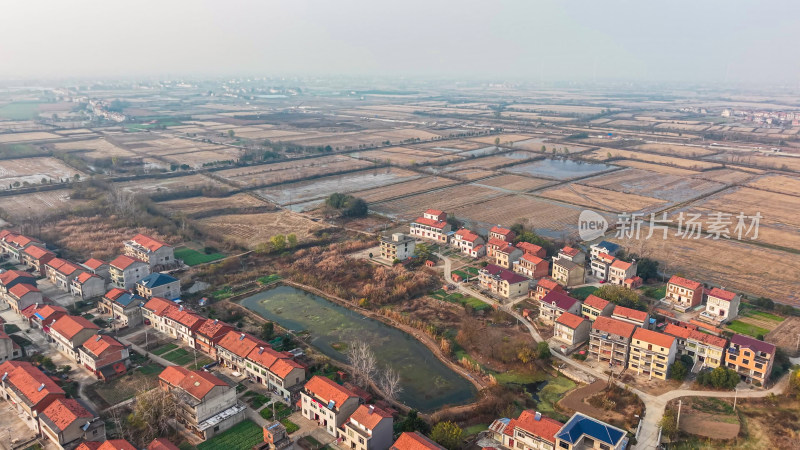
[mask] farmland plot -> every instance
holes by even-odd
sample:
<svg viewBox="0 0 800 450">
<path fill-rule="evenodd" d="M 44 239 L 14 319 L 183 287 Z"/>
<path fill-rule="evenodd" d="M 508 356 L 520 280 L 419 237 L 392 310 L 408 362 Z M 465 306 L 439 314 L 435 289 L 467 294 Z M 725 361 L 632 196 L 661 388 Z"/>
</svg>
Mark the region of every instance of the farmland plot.
<svg viewBox="0 0 800 450">
<path fill-rule="evenodd" d="M 355 192 L 352 195 L 363 199 L 370 204 L 383 201 L 389 199 L 442 188 L 456 183 L 457 182 L 446 178 L 431 176 L 422 176 L 424 177 L 412 180 Z"/>
<path fill-rule="evenodd" d="M 478 148 L 485 147 L 485 144 L 462 140 L 444 140 L 420 144 L 416 147 L 441 151 L 454 152 L 458 152 L 466 150 L 473 150 Z"/>
<path fill-rule="evenodd" d="M 199 174 L 180 176 L 165 178 L 144 179 L 115 183 L 115 186 L 121 189 L 132 192 L 137 193 L 143 192 L 148 193 L 152 193 L 164 191 L 178 191 L 193 188 L 197 188 L 207 186 L 211 186 L 228 190 L 227 186 L 215 180 Z"/>
<path fill-rule="evenodd" d="M 0 134 L 0 143 L 25 142 L 40 141 L 64 138 L 61 136 L 47 132 L 28 132 L 25 133 Z"/>
<path fill-rule="evenodd" d="M 401 147 L 393 147 L 388 149 L 378 150 L 373 150 L 362 152 L 358 152 L 350 153 L 349 156 L 360 159 L 364 159 L 373 161 L 382 162 L 388 161 L 396 165 L 411 165 L 417 163 L 424 163 L 433 160 L 440 159 L 444 156 L 440 152 Z M 449 158 L 458 159 L 458 156 L 450 155 Z"/>
<path fill-rule="evenodd" d="M 159 202 L 158 206 L 173 214 L 180 213 L 188 215 L 226 208 L 242 208 L 259 207 L 267 205 L 267 203 L 248 194 L 241 193 L 226 197 L 207 197 L 203 196 L 186 198 Z"/>
<path fill-rule="evenodd" d="M 791 195 L 800 195 L 800 178 L 791 177 L 782 175 L 770 175 L 758 178 L 750 182 L 747 186 L 757 189 L 781 193 Z"/>
<path fill-rule="evenodd" d="M 371 209 L 377 212 L 393 216 L 401 220 L 412 220 L 417 217 L 425 210 L 429 208 L 451 211 L 461 206 L 471 204 L 501 196 L 502 193 L 494 189 L 470 185 L 454 186 L 387 201 L 370 205 Z"/>
<path fill-rule="evenodd" d="M 449 172 L 447 172 L 447 176 L 453 177 L 462 180 L 471 181 L 489 177 L 496 175 L 497 172 L 478 168 L 473 168 L 469 169 L 465 169 Z"/>
<path fill-rule="evenodd" d="M 476 142 L 487 144 L 493 144 L 498 137 L 500 140 L 501 144 L 506 144 L 504 143 L 523 141 L 534 137 L 530 135 L 514 134 L 507 134 L 503 133 L 498 135 L 492 135 L 470 138 L 469 140 Z"/>
<path fill-rule="evenodd" d="M 472 158 L 444 166 L 442 170 L 451 171 L 473 168 L 491 169 L 515 163 L 521 160 L 534 158 L 536 155 L 526 152 L 511 152 L 511 153 Z"/>
<path fill-rule="evenodd" d="M 745 187 L 728 189 L 701 202 L 696 202 L 691 206 L 711 211 L 720 211 L 735 214 L 742 212 L 749 215 L 753 215 L 760 212 L 763 217 L 763 223 L 775 223 L 795 227 L 800 231 L 800 197 L 777 193 L 763 191 Z"/>
<path fill-rule="evenodd" d="M 0 208 L 14 221 L 21 221 L 27 219 L 47 216 L 48 214 L 71 209 L 89 204 L 89 200 L 82 200 L 70 199 L 70 189 L 65 189 L 6 196 L 0 196 Z"/>
<path fill-rule="evenodd" d="M 397 182 L 410 180 L 421 177 L 418 173 L 401 169 L 387 167 L 371 169 L 346 174 L 320 178 L 293 183 L 283 184 L 257 191 L 259 195 L 281 205 L 305 202 L 311 200 L 324 198 L 336 192 L 343 193 L 349 193 L 360 189 L 384 186 Z"/>
<path fill-rule="evenodd" d="M 199 168 L 206 164 L 221 161 L 233 161 L 238 160 L 242 153 L 239 149 L 228 147 L 222 147 L 213 151 L 198 151 L 176 154 L 172 154 L 164 157 L 165 160 L 178 164 L 187 164 L 194 168 Z"/>
<path fill-rule="evenodd" d="M 699 161 L 675 157 L 657 155 L 627 150 L 608 148 L 602 148 L 586 154 L 586 157 L 602 161 L 609 160 L 609 153 L 611 158 L 620 158 L 644 161 L 678 167 L 686 169 L 701 170 L 720 167 L 719 164 L 703 161 Z"/>
<path fill-rule="evenodd" d="M 699 178 L 685 177 L 676 175 L 660 174 L 646 170 L 628 168 L 608 174 L 601 175 L 583 180 L 581 184 L 608 189 L 628 194 L 635 194 L 673 202 L 679 202 L 689 200 L 719 189 L 725 186 L 724 184 L 708 181 Z"/>
<path fill-rule="evenodd" d="M 128 150 L 115 145 L 103 138 L 86 140 L 57 143 L 53 145 L 56 152 L 66 152 L 79 151 L 84 155 L 91 158 L 104 158 L 117 156 L 124 157 L 131 157 L 137 155 Z"/>
<path fill-rule="evenodd" d="M 617 213 L 622 212 L 638 212 L 653 211 L 664 204 L 664 201 L 640 195 L 624 193 L 600 188 L 573 183 L 566 185 L 560 186 L 542 191 L 538 195 L 547 198 L 594 209 Z"/>
<path fill-rule="evenodd" d="M 563 159 L 546 158 L 541 160 L 506 167 L 501 170 L 504 172 L 560 180 L 566 180 L 578 178 L 614 169 L 616 169 L 616 166 L 599 163 L 593 163 Z"/>
<path fill-rule="evenodd" d="M 661 174 L 693 176 L 698 175 L 698 172 L 692 170 L 658 164 L 654 164 L 646 162 L 633 160 L 618 160 L 614 161 L 615 165 L 641 169 Z"/>
<path fill-rule="evenodd" d="M 674 155 L 688 157 L 702 157 L 714 153 L 716 151 L 697 146 L 686 146 L 678 144 L 666 143 L 649 143 L 627 148 L 630 150 L 642 150 L 650 152 L 668 155 Z"/>
<path fill-rule="evenodd" d="M 725 153 L 709 157 L 709 160 L 718 161 L 733 164 L 738 164 L 752 165 L 761 168 L 787 170 L 796 172 L 800 172 L 800 158 L 787 156 L 769 155 L 762 155 L 750 153 L 744 154 L 740 152 L 734 153 Z"/>
<path fill-rule="evenodd" d="M 303 178 L 335 172 L 358 169 L 373 166 L 371 162 L 355 159 L 340 155 L 333 155 L 323 157 L 294 160 L 270 164 L 230 169 L 215 172 L 215 174 L 241 186 L 251 187 L 278 182 L 287 182 Z"/>
<path fill-rule="evenodd" d="M 279 234 L 287 235 L 293 233 L 302 241 L 306 240 L 314 230 L 320 229 L 322 227 L 311 220 L 293 212 L 281 210 L 273 212 L 250 214 L 234 214 L 222 215 L 199 219 L 195 222 L 204 232 L 218 236 L 222 240 L 231 242 L 252 249 L 256 248 L 259 244 L 268 241 L 270 237 Z"/>
<path fill-rule="evenodd" d="M 553 183 L 549 180 L 509 174 L 503 174 L 474 183 L 479 185 L 495 187 L 505 189 L 510 191 L 525 192 L 533 190 Z"/>
<path fill-rule="evenodd" d="M 0 161 L 0 187 L 8 189 L 9 185 L 16 183 L 22 184 L 26 182 L 32 184 L 40 184 L 43 179 L 54 182 L 58 182 L 64 179 L 71 179 L 77 174 L 81 176 L 85 174 L 65 164 L 61 161 L 55 158 L 49 157 L 34 157 L 32 158 L 12 159 Z"/>
</svg>

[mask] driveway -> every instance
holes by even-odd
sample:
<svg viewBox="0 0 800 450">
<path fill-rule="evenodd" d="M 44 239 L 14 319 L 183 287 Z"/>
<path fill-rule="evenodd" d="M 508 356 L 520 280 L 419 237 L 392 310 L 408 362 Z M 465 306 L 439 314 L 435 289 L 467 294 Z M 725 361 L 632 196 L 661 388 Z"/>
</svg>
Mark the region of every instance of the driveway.
<svg viewBox="0 0 800 450">
<path fill-rule="evenodd" d="M 73 306 L 81 299 L 72 295 L 71 293 L 65 292 L 58 287 L 48 279 L 41 279 L 37 281 L 37 288 L 41 291 L 43 296 L 51 299 L 56 304 L 66 308 Z"/>
</svg>

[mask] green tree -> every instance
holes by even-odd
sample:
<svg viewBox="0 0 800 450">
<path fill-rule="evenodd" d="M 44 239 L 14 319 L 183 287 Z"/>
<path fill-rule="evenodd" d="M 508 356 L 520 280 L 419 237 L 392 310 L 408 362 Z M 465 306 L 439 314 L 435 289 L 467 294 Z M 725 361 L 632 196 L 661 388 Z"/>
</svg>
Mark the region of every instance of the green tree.
<svg viewBox="0 0 800 450">
<path fill-rule="evenodd" d="M 347 203 L 346 208 L 342 214 L 345 217 L 355 218 L 359 217 L 363 217 L 367 216 L 368 212 L 368 206 L 366 201 L 360 198 L 351 197 Z"/>
<path fill-rule="evenodd" d="M 671 367 L 670 372 L 670 378 L 677 380 L 684 380 L 688 372 L 686 366 L 680 361 L 675 361 Z"/>
<path fill-rule="evenodd" d="M 297 246 L 298 242 L 298 238 L 297 238 L 296 234 L 292 233 L 288 235 L 287 236 L 286 238 L 289 248 L 293 248 Z"/>
<path fill-rule="evenodd" d="M 286 247 L 286 237 L 281 234 L 270 237 L 270 243 L 272 247 L 273 251 L 279 252 L 284 250 Z"/>
<path fill-rule="evenodd" d="M 228 130 L 228 135 L 231 139 L 232 138 L 235 136 L 235 131 L 233 129 L 229 129 L 231 130 Z"/>
<path fill-rule="evenodd" d="M 546 153 L 547 150 L 546 145 L 542 145 L 540 150 L 542 153 Z"/>
<path fill-rule="evenodd" d="M 496 137 L 494 141 L 495 145 L 495 146 L 499 146 L 500 142 L 500 137 Z"/>
<path fill-rule="evenodd" d="M 624 286 L 618 285 L 605 284 L 592 293 L 596 296 L 620 306 L 646 311 L 646 305 L 640 298 L 638 293 Z"/>
<path fill-rule="evenodd" d="M 436 442 L 449 450 L 457 450 L 462 446 L 463 430 L 454 423 L 450 421 L 436 423 L 431 432 L 431 438 Z"/>
<path fill-rule="evenodd" d="M 267 341 L 271 340 L 274 336 L 274 323 L 269 321 L 262 324 L 261 331 L 261 338 Z"/>
<path fill-rule="evenodd" d="M 431 259 L 432 252 L 428 244 L 424 243 L 418 243 L 415 247 L 415 253 L 417 258 L 421 261 L 425 261 Z"/>
<path fill-rule="evenodd" d="M 540 359 L 548 359 L 552 356 L 551 353 L 549 346 L 546 342 L 542 341 L 537 344 L 537 358 Z"/>
<path fill-rule="evenodd" d="M 800 368 L 792 372 L 790 376 L 788 392 L 789 395 L 793 395 L 798 398 L 800 398 Z"/>
<path fill-rule="evenodd" d="M 405 418 L 404 420 L 397 422 L 394 428 L 396 433 L 418 431 L 425 434 L 430 433 L 430 425 L 421 418 L 416 410 L 411 410 Z"/>
<path fill-rule="evenodd" d="M 659 262 L 655 260 L 648 258 L 642 258 L 637 260 L 637 275 L 644 280 L 656 278 L 659 276 Z"/>
<path fill-rule="evenodd" d="M 81 175 L 76 173 L 73 177 L 75 181 L 79 181 L 81 177 L 79 176 Z"/>
<path fill-rule="evenodd" d="M 677 417 L 676 412 L 668 408 L 664 413 L 664 414 L 659 424 L 662 430 L 662 434 L 671 438 L 675 436 L 678 430 Z"/>
</svg>

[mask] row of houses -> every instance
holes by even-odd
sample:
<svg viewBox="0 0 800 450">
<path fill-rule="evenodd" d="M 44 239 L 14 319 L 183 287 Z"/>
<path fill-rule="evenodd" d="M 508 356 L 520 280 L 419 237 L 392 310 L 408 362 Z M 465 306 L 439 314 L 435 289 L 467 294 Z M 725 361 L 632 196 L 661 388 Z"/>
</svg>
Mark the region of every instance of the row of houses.
<svg viewBox="0 0 800 450">
<path fill-rule="evenodd" d="M 568 450 L 589 449 L 622 450 L 627 447 L 629 440 L 625 431 L 619 428 L 581 413 L 574 413 L 566 423 L 562 423 L 533 410 L 524 410 L 515 418 L 501 418 L 494 421 L 490 426 L 486 434 L 494 443 L 493 447 L 505 450 L 547 450 L 564 449 Z"/>
</svg>

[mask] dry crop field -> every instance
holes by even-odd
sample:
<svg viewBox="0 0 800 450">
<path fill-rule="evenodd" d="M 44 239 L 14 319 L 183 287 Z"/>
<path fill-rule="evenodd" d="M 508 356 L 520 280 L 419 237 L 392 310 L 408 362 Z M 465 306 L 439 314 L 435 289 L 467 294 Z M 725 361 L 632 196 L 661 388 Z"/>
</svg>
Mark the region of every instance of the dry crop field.
<svg viewBox="0 0 800 450">
<path fill-rule="evenodd" d="M 502 174 L 474 183 L 477 185 L 495 187 L 512 191 L 525 192 L 540 188 L 553 183 L 551 180 L 523 176 L 510 174 Z"/>
<path fill-rule="evenodd" d="M 429 208 L 434 208 L 450 212 L 464 205 L 469 205 L 503 195 L 498 190 L 471 185 L 460 185 L 422 193 L 384 202 L 372 204 L 371 209 L 377 212 L 386 214 L 390 216 L 394 216 L 399 220 L 406 221 L 415 219 L 424 211 Z"/>
<path fill-rule="evenodd" d="M 526 140 L 535 137 L 531 135 L 515 134 L 507 134 L 503 133 L 503 134 L 483 136 L 479 137 L 475 137 L 467 138 L 471 141 L 486 144 L 494 144 L 497 138 L 499 138 L 501 144 L 513 143 Z"/>
<path fill-rule="evenodd" d="M 350 153 L 349 156 L 360 159 L 364 159 L 379 162 L 383 162 L 388 161 L 396 165 L 409 165 L 428 162 L 432 160 L 439 160 L 443 158 L 443 153 L 435 151 L 423 150 L 405 147 L 394 147 L 385 149 Z M 454 155 L 449 155 L 447 159 L 459 159 L 459 157 Z"/>
<path fill-rule="evenodd" d="M 41 184 L 43 178 L 54 182 L 58 182 L 64 179 L 71 179 L 77 174 L 83 177 L 85 174 L 65 164 L 61 161 L 55 158 L 49 157 L 34 157 L 32 158 L 14 159 L 4 160 L 0 161 L 0 186 L 4 189 L 8 189 L 10 185 L 16 182 L 22 183 Z"/>
<path fill-rule="evenodd" d="M 687 157 L 702 157 L 711 154 L 716 153 L 716 151 L 697 146 L 686 146 L 678 144 L 666 143 L 648 143 L 628 148 L 630 150 L 640 150 L 662 154 L 669 155 L 673 155 Z"/>
<path fill-rule="evenodd" d="M 620 158 L 629 159 L 675 166 L 686 169 L 701 170 L 720 167 L 719 164 L 706 161 L 698 161 L 674 157 L 665 156 L 627 150 L 608 148 L 602 148 L 586 154 L 586 157 L 598 160 L 605 161 L 611 158 Z"/>
<path fill-rule="evenodd" d="M 69 152 L 80 151 L 82 155 L 92 158 L 115 157 L 113 156 L 128 157 L 135 156 L 135 153 L 113 144 L 104 138 L 97 138 L 97 139 L 74 141 L 64 142 L 53 144 L 55 151 L 62 152 Z"/>
<path fill-rule="evenodd" d="M 513 152 L 509 154 L 502 154 L 471 158 L 461 161 L 449 164 L 442 168 L 446 171 L 455 171 L 463 169 L 477 168 L 482 169 L 491 169 L 515 163 L 525 159 L 531 159 L 538 155 L 526 152 Z"/>
<path fill-rule="evenodd" d="M 686 201 L 722 188 L 724 184 L 705 180 L 700 177 L 691 177 L 667 174 L 661 174 L 647 170 L 628 168 L 608 174 L 603 174 L 581 181 L 581 184 L 603 188 L 629 194 L 635 194 L 675 202 Z"/>
<path fill-rule="evenodd" d="M 261 207 L 267 205 L 267 203 L 251 195 L 242 193 L 226 197 L 207 197 L 203 196 L 186 198 L 159 202 L 158 206 L 172 214 L 182 213 L 188 215 L 227 208 L 242 208 Z"/>
<path fill-rule="evenodd" d="M 616 165 L 641 169 L 661 174 L 693 176 L 698 175 L 697 171 L 659 164 L 654 164 L 641 161 L 631 160 L 617 160 L 613 162 Z"/>
<path fill-rule="evenodd" d="M 800 196 L 783 194 L 759 190 L 746 187 L 728 189 L 691 205 L 696 208 L 701 208 L 708 211 L 720 211 L 735 214 L 742 212 L 749 215 L 753 215 L 760 212 L 763 217 L 762 223 L 775 223 L 790 226 L 800 230 Z"/>
<path fill-rule="evenodd" d="M 465 169 L 449 172 L 447 172 L 447 176 L 456 178 L 460 180 L 471 181 L 477 180 L 488 177 L 495 176 L 498 172 L 477 168 L 473 168 L 471 169 Z M 429 167 L 429 171 L 433 172 Z M 441 170 L 437 168 L 436 171 Z"/>
<path fill-rule="evenodd" d="M 52 213 L 58 212 L 86 205 L 90 201 L 70 199 L 70 189 L 63 189 L 8 196 L 0 196 L 0 208 L 14 221 L 22 221 L 27 219 L 44 217 Z"/>
<path fill-rule="evenodd" d="M 167 178 L 162 178 L 144 179 L 115 183 L 115 186 L 124 190 L 136 193 L 144 192 L 149 193 L 153 193 L 163 191 L 176 191 L 207 186 L 211 186 L 228 190 L 228 187 L 218 181 L 200 174 L 194 174 L 185 176 L 178 176 Z"/>
<path fill-rule="evenodd" d="M 800 195 L 800 178 L 796 178 L 783 175 L 765 175 L 767 176 L 760 177 L 747 184 L 747 186 L 756 189 L 792 195 Z"/>
<path fill-rule="evenodd" d="M 308 238 L 313 231 L 322 228 L 318 224 L 309 219 L 298 214 L 287 211 L 272 212 L 252 214 L 236 214 L 222 215 L 199 219 L 195 223 L 206 233 L 218 236 L 220 240 L 232 242 L 250 249 L 254 249 L 260 244 L 266 242 L 273 236 L 279 234 L 287 235 L 293 233 L 302 241 Z"/>
<path fill-rule="evenodd" d="M 402 169 L 385 167 L 364 170 L 341 175 L 337 175 L 292 183 L 288 183 L 262 189 L 257 191 L 259 195 L 275 203 L 283 205 L 297 203 L 324 198 L 335 192 L 344 193 L 349 193 L 360 189 L 380 187 L 397 182 L 406 181 L 421 177 L 418 173 Z"/>
<path fill-rule="evenodd" d="M 444 151 L 455 152 L 478 149 L 486 146 L 485 144 L 458 139 L 447 139 L 449 140 L 444 140 L 419 144 L 415 147 L 427 149 Z"/>
<path fill-rule="evenodd" d="M 800 295 L 797 290 L 797 281 L 800 277 L 800 260 L 797 255 L 733 240 L 689 239 L 681 239 L 670 232 L 665 240 L 658 231 L 649 239 L 619 239 L 613 236 L 608 239 L 631 249 L 635 253 L 659 260 L 668 274 L 681 273 L 690 278 L 700 280 L 758 296 L 766 296 L 778 302 L 800 306 Z M 748 270 L 743 270 L 743 260 L 756 263 L 746 265 Z M 643 236 L 647 236 L 648 228 L 642 227 Z"/>
<path fill-rule="evenodd" d="M 574 183 L 569 184 L 545 190 L 537 194 L 543 197 L 593 209 L 616 213 L 623 212 L 652 212 L 663 206 L 665 201 L 630 193 L 626 193 Z"/>
<path fill-rule="evenodd" d="M 373 163 L 340 155 L 332 155 L 320 157 L 294 160 L 270 164 L 230 169 L 215 172 L 215 174 L 241 186 L 250 187 L 279 182 L 287 182 L 317 175 L 323 175 L 328 173 L 363 168 L 373 166 Z"/>
<path fill-rule="evenodd" d="M 28 132 L 25 133 L 0 134 L 0 143 L 13 143 L 28 142 L 50 140 L 64 138 L 61 136 L 47 132 Z"/>
<path fill-rule="evenodd" d="M 361 198 L 371 204 L 394 198 L 437 189 L 456 184 L 456 182 L 447 178 L 432 176 L 425 176 L 416 179 L 370 189 L 353 192 L 354 196 Z"/>
<path fill-rule="evenodd" d="M 525 111 L 545 113 L 568 114 L 594 115 L 602 113 L 606 108 L 593 106 L 553 105 L 523 104 L 514 104 L 508 106 L 507 109 Z M 612 111 L 617 109 L 615 108 L 611 108 Z"/>
<path fill-rule="evenodd" d="M 725 153 L 713 156 L 713 160 L 733 164 L 739 164 L 752 165 L 760 168 L 786 170 L 800 172 L 800 158 L 785 156 L 771 155 L 770 156 L 752 153 L 745 154 L 739 152 L 735 153 Z"/>
<path fill-rule="evenodd" d="M 187 164 L 194 168 L 198 168 L 203 167 L 203 164 L 211 163 L 219 161 L 233 161 L 238 160 L 242 153 L 239 149 L 228 147 L 222 147 L 213 151 L 195 151 L 184 153 L 167 155 L 163 157 L 166 160 L 178 164 Z"/>
</svg>

